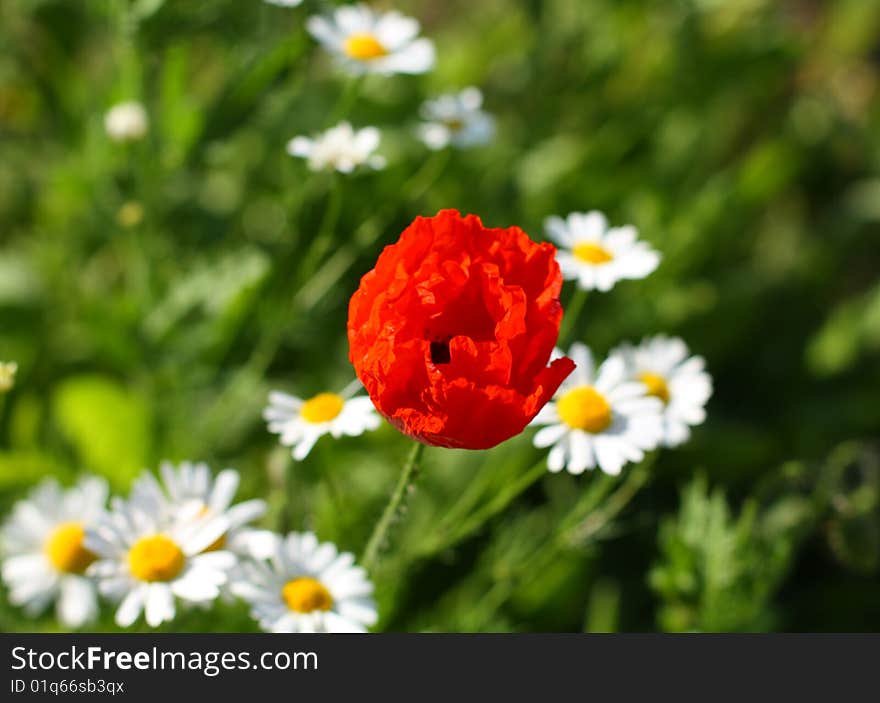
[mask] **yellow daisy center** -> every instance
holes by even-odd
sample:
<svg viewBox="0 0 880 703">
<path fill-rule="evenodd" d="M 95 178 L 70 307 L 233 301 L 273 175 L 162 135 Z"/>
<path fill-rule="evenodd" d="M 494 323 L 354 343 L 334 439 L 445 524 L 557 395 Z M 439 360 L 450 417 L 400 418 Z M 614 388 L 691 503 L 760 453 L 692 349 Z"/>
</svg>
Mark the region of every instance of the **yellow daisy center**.
<svg viewBox="0 0 880 703">
<path fill-rule="evenodd" d="M 301 417 L 309 423 L 318 424 L 331 421 L 340 414 L 344 406 L 344 400 L 341 396 L 331 393 L 321 393 L 304 402 L 300 412 Z"/>
<path fill-rule="evenodd" d="M 668 403 L 670 398 L 670 392 L 666 381 L 663 376 L 649 372 L 644 372 L 639 375 L 639 379 L 648 388 L 648 395 L 658 398 L 664 403 Z"/>
<path fill-rule="evenodd" d="M 462 130 L 465 125 L 463 120 L 458 118 L 451 118 L 444 121 L 445 126 L 452 131 L 457 132 Z"/>
<path fill-rule="evenodd" d="M 347 37 L 344 43 L 344 51 L 350 57 L 356 60 L 367 61 L 383 57 L 387 55 L 388 51 L 378 40 L 375 36 L 369 33 L 356 33 Z"/>
<path fill-rule="evenodd" d="M 282 589 L 282 596 L 290 609 L 299 613 L 309 613 L 317 610 L 324 611 L 330 610 L 333 605 L 333 599 L 329 591 L 320 581 L 310 577 L 299 577 L 287 582 Z"/>
<path fill-rule="evenodd" d="M 130 549 L 128 555 L 129 568 L 133 576 L 142 581 L 153 582 L 160 581 L 164 582 L 173 580 L 182 570 L 185 564 L 185 557 L 179 546 L 170 538 L 161 534 L 157 534 L 147 537 L 141 538 Z"/>
<path fill-rule="evenodd" d="M 77 522 L 67 522 L 57 526 L 46 541 L 44 549 L 49 561 L 57 570 L 67 573 L 81 574 L 96 559 L 96 555 L 84 547 L 85 531 L 81 523 Z"/>
<path fill-rule="evenodd" d="M 593 264 L 600 264 L 609 262 L 615 257 L 605 248 L 593 242 L 582 242 L 575 245 L 572 251 L 575 258 L 583 262 Z"/>
<path fill-rule="evenodd" d="M 580 386 L 569 391 L 562 396 L 557 403 L 557 410 L 562 421 L 572 429 L 577 429 L 592 433 L 599 433 L 606 429 L 612 422 L 612 413 L 611 406 L 604 397 L 591 386 Z"/>
</svg>

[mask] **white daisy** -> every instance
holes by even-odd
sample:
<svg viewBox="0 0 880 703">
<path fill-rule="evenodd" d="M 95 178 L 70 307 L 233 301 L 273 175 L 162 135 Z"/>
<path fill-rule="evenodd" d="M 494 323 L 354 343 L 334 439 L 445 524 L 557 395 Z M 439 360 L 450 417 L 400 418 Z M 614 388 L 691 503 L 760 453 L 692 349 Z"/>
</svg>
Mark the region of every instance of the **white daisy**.
<svg viewBox="0 0 880 703">
<path fill-rule="evenodd" d="M 609 229 L 607 220 L 603 214 L 597 211 L 586 213 L 570 213 L 565 221 L 557 216 L 550 216 L 544 223 L 549 236 L 560 248 L 557 257 L 564 279 L 576 279 L 581 288 L 589 290 L 609 291 L 618 280 L 644 278 L 656 269 L 660 261 L 660 255 L 645 242 L 637 240 L 638 233 L 636 228 L 630 225 Z"/>
<path fill-rule="evenodd" d="M 245 577 L 232 585 L 232 591 L 251 605 L 253 617 L 265 631 L 279 633 L 295 633 L 318 632 L 341 633 L 364 632 L 378 620 L 376 606 L 372 597 L 373 587 L 364 569 L 354 565 L 354 556 L 348 552 L 340 554 L 332 543 L 319 543 L 313 533 L 291 533 L 285 538 L 278 537 L 275 552 L 269 560 L 246 563 L 243 567 Z"/>
<path fill-rule="evenodd" d="M 435 64 L 435 53 L 433 43 L 425 38 L 417 38 L 420 30 L 419 22 L 394 11 L 379 13 L 364 4 L 342 6 L 336 9 L 331 16 L 313 16 L 308 19 L 306 25 L 308 32 L 328 50 L 338 56 L 343 66 L 352 73 L 358 75 L 365 73 L 392 74 L 396 73 L 417 74 L 428 72 Z"/>
<path fill-rule="evenodd" d="M 109 137 L 115 141 L 125 142 L 138 140 L 144 137 L 148 131 L 149 123 L 147 112 L 140 102 L 130 101 L 115 105 L 106 113 L 104 122 L 106 131 Z"/>
<path fill-rule="evenodd" d="M 80 627 L 94 619 L 98 612 L 97 594 L 94 583 L 84 574 L 97 555 L 85 547 L 85 530 L 103 514 L 108 492 L 105 480 L 91 477 L 82 479 L 73 487 L 64 491 L 55 480 L 48 480 L 39 485 L 28 499 L 16 504 L 3 529 L 3 554 L 2 576 L 9 590 L 10 601 L 17 606 L 22 606 L 29 615 L 36 616 L 55 600 L 58 619 L 67 627 Z"/>
<path fill-rule="evenodd" d="M 198 518 L 219 516 L 226 520 L 229 529 L 204 551 L 224 549 L 241 556 L 264 555 L 272 548 L 270 531 L 251 528 L 248 524 L 262 517 L 268 508 L 264 500 L 254 499 L 231 505 L 240 483 L 239 473 L 232 469 L 224 469 L 214 478 L 208 465 L 204 463 L 183 462 L 177 468 L 170 462 L 163 462 L 160 466 L 161 483 L 150 473 L 146 473 L 137 480 L 132 488 L 132 495 L 143 501 L 153 501 L 159 504 L 163 519 L 173 519 L 176 514 L 195 514 Z"/>
<path fill-rule="evenodd" d="M 629 379 L 644 382 L 649 394 L 663 401 L 664 436 L 663 441 L 665 446 L 674 447 L 686 441 L 690 435 L 689 427 L 701 424 L 706 418 L 705 406 L 712 393 L 712 378 L 705 370 L 705 360 L 700 356 L 689 356 L 688 347 L 682 339 L 659 335 L 645 340 L 637 347 L 623 345 L 616 350 L 626 362 Z"/>
<path fill-rule="evenodd" d="M 348 122 L 343 122 L 312 138 L 298 135 L 287 143 L 287 152 L 292 156 L 308 159 L 308 167 L 313 171 L 334 170 L 347 174 L 352 172 L 359 166 L 365 165 L 374 169 L 383 169 L 386 163 L 385 158 L 374 153 L 380 142 L 380 131 L 374 127 L 366 127 L 355 131 Z"/>
<path fill-rule="evenodd" d="M 164 504 L 154 492 L 141 490 L 127 501 L 117 498 L 111 502 L 112 512 L 86 532 L 86 547 L 99 557 L 87 572 L 97 579 L 100 594 L 120 603 L 114 619 L 119 627 L 127 627 L 133 624 L 143 611 L 148 625 L 154 627 L 175 617 L 175 597 L 186 603 L 207 604 L 219 595 L 237 561 L 233 553 L 226 550 L 209 550 L 231 529 L 228 520 L 223 515 L 201 515 L 198 505 L 193 502 L 169 515 L 164 509 Z"/>
<path fill-rule="evenodd" d="M 627 462 L 638 462 L 644 458 L 644 452 L 654 449 L 663 438 L 662 401 L 648 395 L 645 385 L 628 379 L 625 362 L 620 355 L 612 355 L 596 370 L 590 350 L 584 344 L 574 343 L 568 355 L 578 366 L 562 384 L 554 397 L 539 413 L 531 425 L 547 425 L 537 432 L 532 442 L 540 449 L 553 445 L 548 457 L 548 469 L 554 473 L 566 468 L 571 474 L 580 474 L 597 466 L 606 473 L 616 476 Z"/>
<path fill-rule="evenodd" d="M 16 372 L 17 374 L 18 367 L 16 362 L 0 362 L 0 393 L 4 393 L 9 391 L 14 387 Z"/>
<path fill-rule="evenodd" d="M 329 434 L 336 438 L 343 436 L 356 436 L 379 427 L 381 420 L 368 396 L 349 397 L 361 386 L 356 380 L 340 394 L 324 392 L 305 400 L 279 391 L 273 391 L 269 396 L 269 406 L 264 410 L 263 417 L 268 423 L 269 431 L 280 435 L 280 441 L 283 445 L 293 447 L 292 455 L 295 460 L 303 460 L 322 435 Z"/>
<path fill-rule="evenodd" d="M 302 0 L 264 0 L 269 4 L 281 7 L 294 7 L 299 6 L 302 2 Z"/>
<path fill-rule="evenodd" d="M 422 105 L 421 114 L 426 123 L 419 127 L 420 138 L 430 149 L 437 150 L 442 149 L 451 144 L 456 147 L 465 148 L 489 143 L 494 134 L 494 118 L 481 109 L 483 98 L 479 88 L 469 87 L 457 94 L 443 95 L 435 99 L 427 101 Z"/>
</svg>

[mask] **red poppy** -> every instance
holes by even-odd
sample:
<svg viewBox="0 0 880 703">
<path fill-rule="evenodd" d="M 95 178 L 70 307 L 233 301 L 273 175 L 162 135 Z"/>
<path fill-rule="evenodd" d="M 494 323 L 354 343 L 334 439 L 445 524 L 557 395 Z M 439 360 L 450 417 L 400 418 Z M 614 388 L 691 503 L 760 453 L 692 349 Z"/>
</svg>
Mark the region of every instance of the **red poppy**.
<svg viewBox="0 0 880 703">
<path fill-rule="evenodd" d="M 417 217 L 395 244 L 387 246 L 350 301 L 348 327 L 351 362 L 378 410 L 402 432 L 426 444 L 469 449 L 487 449 L 521 432 L 575 367 L 569 358 L 547 363 L 557 339 L 563 309 L 558 301 L 562 280 L 553 245 L 535 243 L 519 228 L 486 228 L 474 214 L 463 218 L 456 210 L 444 210 L 432 218 Z"/>
</svg>

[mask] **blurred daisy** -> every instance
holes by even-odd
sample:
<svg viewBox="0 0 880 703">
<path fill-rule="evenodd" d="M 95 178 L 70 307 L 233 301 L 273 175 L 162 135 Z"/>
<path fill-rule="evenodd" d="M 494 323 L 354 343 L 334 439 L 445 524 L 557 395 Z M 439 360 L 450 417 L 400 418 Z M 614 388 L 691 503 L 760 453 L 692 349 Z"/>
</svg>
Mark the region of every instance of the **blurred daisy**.
<svg viewBox="0 0 880 703">
<path fill-rule="evenodd" d="M 146 473 L 136 481 L 131 493 L 145 502 L 153 502 L 159 505 L 163 519 L 173 520 L 178 514 L 194 514 L 196 519 L 222 517 L 229 527 L 216 541 L 208 546 L 204 551 L 228 550 L 240 556 L 266 555 L 272 546 L 270 531 L 251 528 L 248 524 L 262 517 L 268 508 L 264 500 L 254 499 L 231 505 L 241 480 L 239 473 L 232 469 L 224 469 L 214 478 L 208 465 L 204 463 L 183 462 L 177 468 L 170 462 L 163 462 L 160 466 L 161 483 L 150 473 Z"/>
<path fill-rule="evenodd" d="M 87 572 L 97 579 L 100 594 L 120 603 L 114 620 L 119 627 L 130 627 L 144 611 L 146 623 L 152 627 L 173 619 L 176 612 L 175 597 L 186 603 L 205 604 L 215 599 L 237 562 L 235 555 L 225 550 L 211 550 L 231 528 L 224 515 L 201 515 L 197 503 L 190 503 L 171 513 L 166 510 L 166 505 L 151 491 L 139 490 L 127 501 L 117 498 L 113 500 L 111 513 L 86 531 L 86 547 L 99 557 Z"/>
<path fill-rule="evenodd" d="M 637 229 L 631 225 L 609 229 L 607 220 L 603 214 L 597 211 L 586 213 L 570 213 L 565 221 L 557 216 L 550 216 L 544 223 L 549 236 L 560 248 L 557 257 L 564 279 L 577 279 L 579 287 L 589 290 L 609 291 L 619 279 L 642 279 L 656 269 L 660 261 L 660 255 L 645 242 L 637 240 Z"/>
<path fill-rule="evenodd" d="M 72 488 L 64 491 L 55 480 L 45 481 L 36 488 L 29 498 L 15 505 L 2 533 L 4 559 L 1 574 L 9 590 L 9 599 L 14 605 L 22 606 L 27 614 L 35 617 L 51 603 L 55 600 L 57 617 L 67 627 L 80 627 L 96 618 L 98 611 L 97 595 L 94 583 L 84 573 L 97 556 L 85 546 L 86 529 L 103 514 L 108 492 L 106 481 L 91 477 L 82 479 Z"/>
<path fill-rule="evenodd" d="M 281 7 L 294 7 L 299 6 L 302 2 L 302 0 L 264 0 L 269 4 Z"/>
<path fill-rule="evenodd" d="M 571 474 L 580 474 L 597 466 L 607 474 L 617 475 L 627 462 L 638 462 L 644 458 L 644 452 L 656 448 L 663 435 L 662 403 L 658 398 L 650 397 L 644 384 L 628 379 L 625 362 L 620 355 L 611 355 L 596 371 L 590 350 L 584 344 L 574 343 L 568 354 L 578 366 L 562 384 L 551 402 L 541 410 L 531 424 L 546 425 L 535 434 L 533 441 L 537 448 L 553 447 L 548 456 L 548 469 L 554 473 L 566 468 Z"/>
<path fill-rule="evenodd" d="M 144 107 L 140 102 L 130 101 L 115 105 L 106 113 L 104 122 L 106 131 L 109 137 L 115 141 L 125 142 L 138 140 L 144 137 L 148 131 L 149 123 L 148 117 Z"/>
<path fill-rule="evenodd" d="M 243 565 L 245 577 L 232 585 L 233 592 L 251 605 L 251 614 L 265 632 L 294 633 L 318 632 L 341 633 L 364 632 L 377 621 L 377 609 L 372 597 L 373 587 L 363 568 L 354 565 L 354 556 L 348 552 L 340 554 L 332 543 L 319 543 L 313 533 L 291 533 L 284 538 L 278 537 L 274 554 L 268 561 L 249 562 Z"/>
<path fill-rule="evenodd" d="M 660 335 L 644 340 L 639 346 L 623 345 L 616 350 L 626 362 L 629 379 L 641 381 L 647 388 L 649 395 L 656 397 L 663 402 L 663 442 L 665 446 L 674 447 L 686 441 L 690 435 L 689 427 L 701 424 L 706 419 L 705 406 L 712 393 L 712 379 L 705 369 L 704 358 L 697 356 L 689 356 L 688 346 L 680 339 Z"/>
<path fill-rule="evenodd" d="M 339 6 L 330 17 L 314 16 L 309 18 L 306 25 L 308 32 L 328 50 L 338 56 L 344 67 L 352 73 L 358 75 L 365 73 L 391 74 L 395 73 L 418 74 L 426 72 L 432 68 L 435 62 L 434 44 L 426 38 L 417 38 L 420 28 L 418 21 L 394 11 L 380 14 L 364 4 Z"/>
<path fill-rule="evenodd" d="M 268 407 L 264 410 L 263 417 L 268 423 L 269 431 L 280 435 L 280 443 L 293 448 L 292 455 L 295 460 L 303 460 L 322 435 L 329 434 L 336 438 L 343 436 L 356 436 L 379 427 L 380 419 L 369 396 L 350 397 L 361 385 L 356 380 L 340 394 L 323 392 L 306 400 L 278 391 L 270 393 Z"/>
<path fill-rule="evenodd" d="M 483 98 L 479 88 L 469 87 L 457 94 L 443 95 L 435 99 L 427 101 L 422 105 L 421 114 L 426 123 L 419 127 L 419 136 L 430 149 L 437 150 L 442 149 L 451 144 L 456 147 L 465 148 L 489 143 L 494 134 L 494 119 L 481 109 Z"/>
<path fill-rule="evenodd" d="M 14 387 L 16 372 L 17 374 L 18 367 L 16 362 L 0 362 L 0 393 L 8 392 Z"/>
<path fill-rule="evenodd" d="M 290 140 L 287 145 L 287 151 L 290 155 L 307 159 L 309 168 L 314 171 L 329 170 L 336 170 L 346 174 L 354 171 L 358 166 L 365 165 L 374 169 L 383 169 L 386 162 L 382 156 L 374 154 L 380 143 L 380 131 L 374 127 L 366 127 L 355 131 L 347 121 L 342 123 L 312 138 L 298 136 Z"/>
</svg>

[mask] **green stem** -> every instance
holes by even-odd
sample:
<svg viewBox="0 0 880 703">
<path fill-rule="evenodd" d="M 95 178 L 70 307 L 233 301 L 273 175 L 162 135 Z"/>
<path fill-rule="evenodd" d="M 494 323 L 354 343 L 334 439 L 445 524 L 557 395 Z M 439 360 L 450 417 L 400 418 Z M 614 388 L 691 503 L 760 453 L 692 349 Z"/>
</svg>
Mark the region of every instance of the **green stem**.
<svg viewBox="0 0 880 703">
<path fill-rule="evenodd" d="M 332 243 L 334 231 L 339 221 L 342 203 L 342 186 L 339 178 L 333 173 L 332 181 L 323 217 L 318 232 L 303 258 L 300 267 L 302 274 L 308 277 L 313 274 L 318 264 Z"/>
<path fill-rule="evenodd" d="M 569 511 L 559 523 L 556 532 L 556 539 L 565 532 L 579 524 L 589 515 L 596 511 L 597 507 L 612 491 L 618 481 L 617 477 L 597 471 L 584 492 Z"/>
<path fill-rule="evenodd" d="M 407 179 L 407 185 L 403 200 L 407 202 L 414 202 L 421 198 L 431 187 L 444 170 L 451 157 L 451 149 L 444 149 L 433 153 L 411 177 Z"/>
<path fill-rule="evenodd" d="M 563 519 L 558 528 L 547 540 L 543 541 L 519 562 L 519 567 L 515 574 L 494 583 L 479 602 L 476 610 L 484 614 L 485 623 L 497 612 L 519 587 L 549 566 L 561 551 L 577 546 L 583 546 L 623 510 L 650 477 L 650 471 L 656 456 L 655 452 L 632 469 L 605 502 L 601 510 L 596 511 L 596 506 L 604 500 L 614 482 L 615 478 L 605 474 L 597 476 L 588 490 Z"/>
<path fill-rule="evenodd" d="M 329 126 L 333 126 L 341 120 L 347 117 L 357 100 L 364 77 L 362 76 L 357 76 L 350 79 L 344 87 L 334 108 L 331 110 Z"/>
<path fill-rule="evenodd" d="M 127 283 L 130 291 L 146 310 L 152 298 L 150 274 L 150 266 L 148 258 L 145 254 L 145 244 L 141 235 L 143 224 L 138 224 L 127 228 L 125 232 L 118 237 L 123 246 L 126 255 L 122 265 L 127 267 Z"/>
<path fill-rule="evenodd" d="M 238 371 L 209 411 L 203 423 L 204 435 L 197 446 L 211 446 L 227 424 L 233 400 L 256 379 L 261 378 L 273 360 L 284 339 L 287 321 L 296 314 L 295 297 L 294 300 L 276 305 L 271 312 L 269 322 L 264 326 L 265 332 L 256 343 L 246 363 Z M 286 271 L 279 267 L 276 277 L 285 291 L 285 297 L 289 297 L 289 292 L 282 279 L 307 277 L 309 271 L 313 271 L 316 263 L 332 242 L 332 235 L 340 216 L 342 200 L 342 187 L 338 178 L 334 178 L 331 185 L 328 200 L 317 236 L 303 258 L 296 276 L 288 276 Z"/>
<path fill-rule="evenodd" d="M 288 455 L 284 478 L 284 506 L 280 513 L 279 528 L 282 535 L 291 530 L 294 524 L 293 498 L 295 493 L 295 475 L 297 462 Z"/>
<path fill-rule="evenodd" d="M 344 500 L 343 491 L 339 481 L 339 476 L 334 470 L 335 465 L 329 443 L 325 442 L 323 443 L 318 443 L 314 449 L 315 454 L 314 458 L 319 464 L 318 471 L 323 484 L 326 488 L 328 496 L 332 504 L 333 510 L 340 515 L 345 515 Z"/>
<path fill-rule="evenodd" d="M 397 521 L 403 509 L 405 502 L 418 475 L 420 462 L 425 446 L 421 443 L 416 443 L 411 452 L 405 464 L 391 497 L 373 531 L 367 543 L 361 562 L 364 568 L 370 571 L 376 566 L 379 554 L 386 543 L 391 526 Z"/>
<path fill-rule="evenodd" d="M 398 214 L 388 211 L 384 211 L 366 220 L 355 230 L 351 240 L 340 243 L 336 252 L 325 260 L 298 292 L 294 300 L 294 306 L 298 310 L 307 311 L 325 296 L 348 271 L 361 252 L 372 246 L 379 238 L 388 234 L 387 227 Z M 450 157 L 449 149 L 435 152 L 408 181 L 406 189 L 402 195 L 401 200 L 403 210 L 408 212 L 412 205 L 429 190 L 441 175 Z"/>
<path fill-rule="evenodd" d="M 435 552 L 454 546 L 479 530 L 482 526 L 509 506 L 511 502 L 521 495 L 547 473 L 546 463 L 543 457 L 515 481 L 509 484 L 506 490 L 498 494 L 487 504 L 464 521 L 458 529 L 447 539 L 440 538 L 430 551 Z"/>
<path fill-rule="evenodd" d="M 650 469 L 653 462 L 652 457 L 643 461 L 629 471 L 625 479 L 605 502 L 599 510 L 592 511 L 582 520 L 573 526 L 565 530 L 560 536 L 561 543 L 571 546 L 581 546 L 587 543 L 616 517 L 628 504 L 650 477 Z"/>
<path fill-rule="evenodd" d="M 454 526 L 459 525 L 478 505 L 486 492 L 496 482 L 495 477 L 491 471 L 486 469 L 490 461 L 484 461 L 474 473 L 473 477 L 452 505 L 445 511 L 437 530 L 437 535 L 433 535 L 436 543 L 438 535 L 442 541 L 442 535 L 453 532 Z"/>
<path fill-rule="evenodd" d="M 571 343 L 570 335 L 575 328 L 578 319 L 586 301 L 588 296 L 588 291 L 578 286 L 572 296 L 567 307 L 564 310 L 564 314 L 558 337 L 560 345 L 564 344 L 567 345 Z"/>
</svg>

